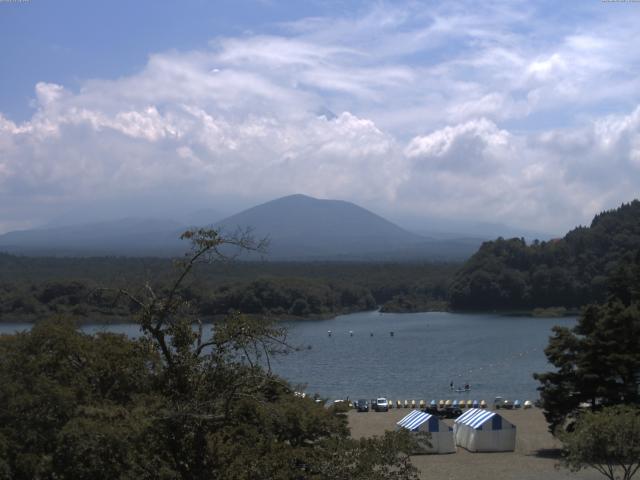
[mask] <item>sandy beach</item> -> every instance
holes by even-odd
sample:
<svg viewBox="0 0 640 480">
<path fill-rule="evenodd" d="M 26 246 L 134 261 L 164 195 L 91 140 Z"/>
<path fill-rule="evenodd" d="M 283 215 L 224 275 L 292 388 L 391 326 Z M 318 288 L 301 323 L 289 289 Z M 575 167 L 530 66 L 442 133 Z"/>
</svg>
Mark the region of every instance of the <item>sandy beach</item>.
<svg viewBox="0 0 640 480">
<path fill-rule="evenodd" d="M 483 480 L 506 479 L 531 480 L 541 479 L 550 480 L 565 480 L 576 479 L 593 480 L 604 478 L 597 471 L 590 469 L 575 473 L 557 467 L 560 443 L 551 436 L 541 410 L 534 408 L 526 410 L 499 410 L 500 414 L 517 427 L 516 451 L 501 453 L 471 453 L 458 446 L 456 454 L 436 455 L 419 455 L 412 458 L 414 465 L 422 471 L 420 477 L 424 479 L 456 479 Z M 393 409 L 388 412 L 377 412 L 359 413 L 353 410 L 348 415 L 352 436 L 358 438 L 383 434 L 385 430 L 395 430 L 396 422 L 411 411 L 407 409 Z M 454 420 L 444 420 L 452 426 Z"/>
</svg>

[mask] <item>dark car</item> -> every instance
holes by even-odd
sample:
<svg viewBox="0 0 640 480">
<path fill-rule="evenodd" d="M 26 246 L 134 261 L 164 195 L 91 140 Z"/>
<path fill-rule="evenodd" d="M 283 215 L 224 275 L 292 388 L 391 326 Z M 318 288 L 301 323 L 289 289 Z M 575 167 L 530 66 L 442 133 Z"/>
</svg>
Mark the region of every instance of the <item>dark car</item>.
<svg viewBox="0 0 640 480">
<path fill-rule="evenodd" d="M 356 403 L 356 408 L 358 412 L 368 412 L 369 410 L 369 402 L 365 399 L 358 399 Z"/>
<path fill-rule="evenodd" d="M 449 407 L 445 409 L 443 413 L 443 417 L 449 419 L 454 419 L 462 415 L 462 411 L 460 408 L 456 407 Z"/>
<path fill-rule="evenodd" d="M 436 405 L 428 405 L 424 410 L 424 412 L 429 414 L 438 416 L 441 412 L 440 411 Z"/>
</svg>

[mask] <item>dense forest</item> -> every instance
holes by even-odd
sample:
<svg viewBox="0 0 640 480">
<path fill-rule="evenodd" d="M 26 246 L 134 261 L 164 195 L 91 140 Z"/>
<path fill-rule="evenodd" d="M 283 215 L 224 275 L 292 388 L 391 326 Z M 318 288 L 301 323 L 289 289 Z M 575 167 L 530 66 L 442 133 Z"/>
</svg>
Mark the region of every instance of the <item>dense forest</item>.
<svg viewBox="0 0 640 480">
<path fill-rule="evenodd" d="M 183 294 L 201 316 L 208 318 L 226 315 L 229 311 L 283 317 L 313 318 L 373 309 L 381 305 L 385 311 L 413 311 L 446 307 L 448 286 L 459 264 L 409 263 L 289 262 L 221 262 L 207 265 L 199 265 L 183 288 Z M 40 258 L 0 255 L 0 321 L 30 321 L 56 314 L 69 314 L 83 321 L 129 321 L 136 310 L 135 304 L 115 300 L 115 291 L 127 288 L 134 293 L 148 283 L 161 292 L 175 272 L 172 262 L 166 259 L 101 257 L 97 258 Z"/>
<path fill-rule="evenodd" d="M 500 239 L 484 243 L 476 254 L 460 269 L 450 287 L 450 303 L 452 308 L 458 310 L 511 310 L 556 307 L 577 308 L 592 302 L 603 302 L 607 291 L 607 277 L 612 274 L 621 262 L 625 262 L 640 249 L 640 201 L 635 200 L 616 209 L 597 214 L 589 227 L 578 227 L 571 231 L 563 238 L 545 242 L 536 241 L 529 245 L 522 239 Z"/>
</svg>

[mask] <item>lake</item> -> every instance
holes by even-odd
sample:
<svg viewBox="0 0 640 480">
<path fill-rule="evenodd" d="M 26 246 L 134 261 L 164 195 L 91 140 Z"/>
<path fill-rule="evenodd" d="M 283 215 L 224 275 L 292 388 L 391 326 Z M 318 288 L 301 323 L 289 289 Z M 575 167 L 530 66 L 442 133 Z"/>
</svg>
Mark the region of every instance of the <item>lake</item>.
<svg viewBox="0 0 640 480">
<path fill-rule="evenodd" d="M 385 396 L 394 399 L 484 399 L 489 401 L 499 394 L 510 399 L 537 399 L 537 384 L 531 373 L 547 371 L 550 367 L 543 352 L 554 325 L 574 326 L 576 318 L 546 318 L 512 317 L 490 314 L 419 313 L 413 314 L 385 314 L 378 312 L 362 312 L 324 320 L 282 322 L 289 330 L 289 343 L 303 348 L 272 361 L 273 370 L 295 384 L 306 384 L 305 391 L 329 398 L 370 398 Z M 136 324 L 84 325 L 85 332 L 109 331 L 125 333 L 131 336 L 140 335 Z M 29 324 L 0 324 L 0 333 L 8 333 L 29 328 Z M 450 392 L 449 385 L 452 380 L 456 386 L 471 385 L 471 392 L 459 394 Z"/>
</svg>

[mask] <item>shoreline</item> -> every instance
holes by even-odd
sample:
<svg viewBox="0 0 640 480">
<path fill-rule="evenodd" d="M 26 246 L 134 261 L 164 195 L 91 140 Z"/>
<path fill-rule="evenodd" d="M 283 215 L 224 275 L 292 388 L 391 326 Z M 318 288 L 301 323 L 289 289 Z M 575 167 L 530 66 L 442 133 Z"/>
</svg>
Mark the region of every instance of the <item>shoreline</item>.
<svg viewBox="0 0 640 480">
<path fill-rule="evenodd" d="M 335 319 L 342 316 L 360 313 L 379 313 L 384 316 L 390 314 L 413 315 L 423 313 L 445 313 L 463 315 L 488 315 L 492 314 L 507 317 L 550 318 L 559 318 L 576 317 L 581 314 L 581 310 L 565 309 L 559 312 L 557 308 L 510 311 L 478 311 L 430 309 L 422 311 L 383 311 L 381 305 L 377 309 L 365 310 L 354 310 L 305 316 L 283 315 L 264 315 L 247 313 L 243 315 L 259 318 L 266 318 L 277 322 L 310 322 Z M 94 325 L 117 325 L 138 323 L 132 318 L 123 316 L 102 315 L 98 314 L 86 317 L 62 313 L 52 313 L 36 318 L 32 315 L 18 315 L 13 317 L 0 319 L 0 324 L 34 324 L 44 319 L 59 316 L 67 316 L 81 326 Z M 211 316 L 201 317 L 202 324 L 213 324 L 223 320 L 227 315 L 218 314 Z"/>
<path fill-rule="evenodd" d="M 411 457 L 412 462 L 420 471 L 420 479 L 507 480 L 536 480 L 544 478 L 546 480 L 595 480 L 603 477 L 593 469 L 573 473 L 566 469 L 556 467 L 560 459 L 561 443 L 548 432 L 547 425 L 541 409 L 534 407 L 530 409 L 506 410 L 501 409 L 497 412 L 517 427 L 516 448 L 513 452 L 472 453 L 457 446 L 456 453 L 447 454 L 415 455 Z M 396 422 L 411 411 L 411 409 L 393 409 L 388 412 L 359 412 L 350 409 L 347 415 L 352 438 L 367 438 L 384 434 L 385 430 L 396 430 Z M 454 420 L 445 418 L 444 422 L 451 426 Z"/>
</svg>

